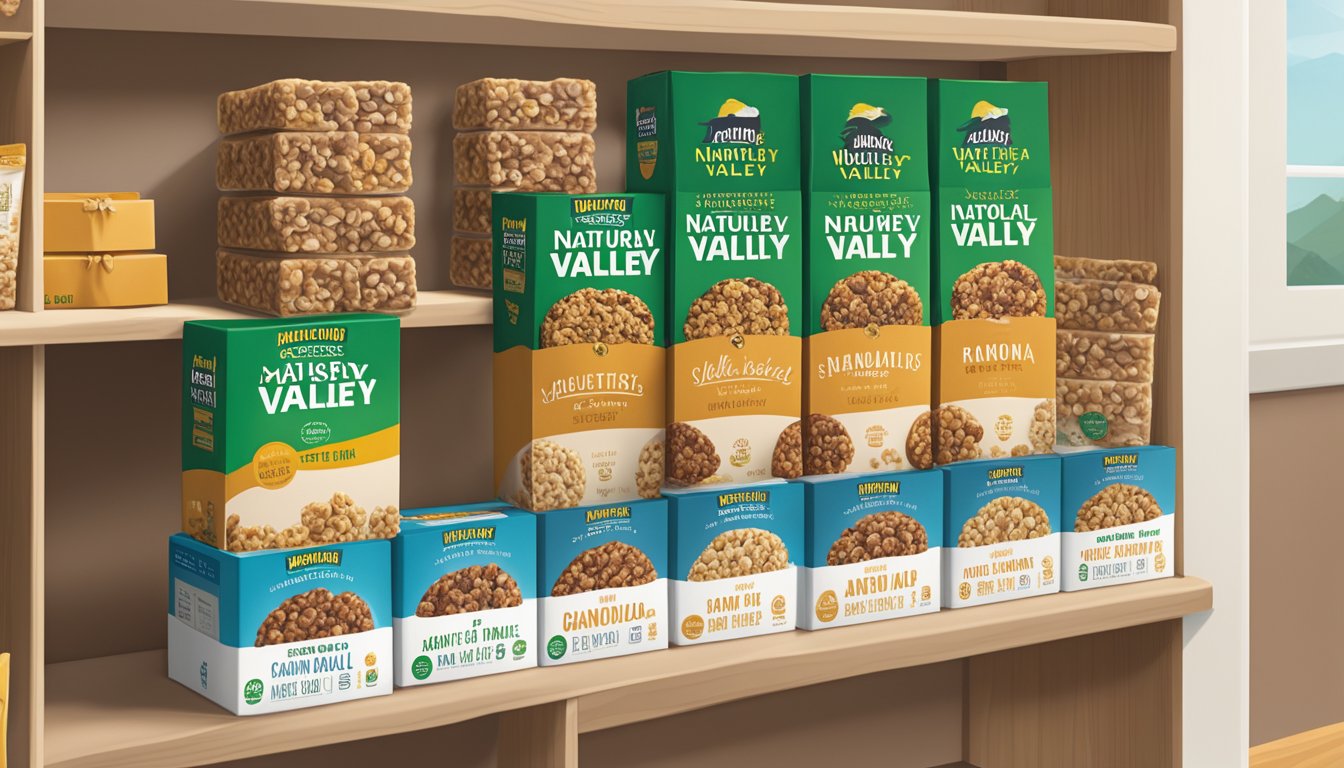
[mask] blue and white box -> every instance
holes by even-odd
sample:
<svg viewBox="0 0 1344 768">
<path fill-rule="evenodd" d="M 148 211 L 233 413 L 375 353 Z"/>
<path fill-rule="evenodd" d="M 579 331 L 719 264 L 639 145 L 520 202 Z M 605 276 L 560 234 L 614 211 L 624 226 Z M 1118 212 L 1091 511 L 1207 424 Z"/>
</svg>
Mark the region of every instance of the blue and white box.
<svg viewBox="0 0 1344 768">
<path fill-rule="evenodd" d="M 689 645 L 793 630 L 796 626 L 798 595 L 798 566 L 804 550 L 802 486 L 780 480 L 746 486 L 695 491 L 667 490 L 672 544 L 671 620 L 673 645 Z"/>
<path fill-rule="evenodd" d="M 410 510 L 402 516 L 400 533 L 392 542 L 393 621 L 395 644 L 395 684 L 401 687 L 463 679 L 536 666 L 537 592 L 536 516 L 495 502 Z"/>
<path fill-rule="evenodd" d="M 534 514 L 537 521 L 539 573 L 539 665 L 550 666 L 613 657 L 667 648 L 668 582 L 668 517 L 666 500 L 654 499 L 607 505 L 559 509 Z"/>
<path fill-rule="evenodd" d="M 1176 453 L 1172 447 L 1148 446 L 1070 453 L 1063 456 L 1063 526 L 1062 543 L 1063 591 L 1071 591 L 1164 578 L 1174 575 Z"/>
<path fill-rule="evenodd" d="M 811 476 L 800 479 L 805 498 L 805 558 L 799 573 L 799 596 L 798 627 L 813 630 L 936 612 L 941 606 L 941 555 L 943 539 L 943 474 L 937 470 L 859 475 Z"/>
<path fill-rule="evenodd" d="M 959 608 L 1055 593 L 1060 590 L 1060 503 L 1061 481 L 1060 458 L 1052 455 L 963 463 L 941 468 L 945 481 L 945 511 L 943 562 L 943 607 Z"/>
<path fill-rule="evenodd" d="M 169 539 L 168 657 L 169 677 L 238 715 L 255 715 L 383 695 L 392 693 L 391 546 L 387 540 L 371 540 L 297 549 L 228 553 L 178 532 Z"/>
</svg>

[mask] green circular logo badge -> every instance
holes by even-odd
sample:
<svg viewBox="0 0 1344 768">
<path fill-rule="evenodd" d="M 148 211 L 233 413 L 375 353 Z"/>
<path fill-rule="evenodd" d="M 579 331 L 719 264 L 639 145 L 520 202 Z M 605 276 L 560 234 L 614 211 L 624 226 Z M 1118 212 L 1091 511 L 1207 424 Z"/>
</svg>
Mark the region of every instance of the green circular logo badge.
<svg viewBox="0 0 1344 768">
<path fill-rule="evenodd" d="M 264 691 L 264 685 L 261 679 L 255 678 L 246 682 L 243 688 L 244 701 L 250 705 L 258 704 L 262 699 Z"/>
<path fill-rule="evenodd" d="M 1101 412 L 1090 411 L 1078 416 L 1078 424 L 1083 434 L 1088 438 L 1094 440 L 1105 438 L 1109 431 L 1109 426 L 1106 418 Z"/>
<path fill-rule="evenodd" d="M 556 660 L 564 656 L 567 651 L 567 643 L 565 639 L 562 635 L 555 635 L 548 641 L 547 648 L 547 654 L 551 659 Z"/>
<path fill-rule="evenodd" d="M 418 680 L 424 680 L 431 674 L 433 667 L 431 659 L 425 655 L 421 655 L 414 659 L 411 666 L 411 672 L 413 677 Z"/>
<path fill-rule="evenodd" d="M 1079 581 L 1082 582 L 1086 582 L 1088 579 L 1088 565 L 1084 563 L 1085 564 L 1080 564 L 1078 571 Z"/>
<path fill-rule="evenodd" d="M 527 645 L 526 641 L 522 639 L 518 639 L 513 643 L 512 652 L 515 657 L 521 657 L 526 654 L 527 649 Z"/>
</svg>

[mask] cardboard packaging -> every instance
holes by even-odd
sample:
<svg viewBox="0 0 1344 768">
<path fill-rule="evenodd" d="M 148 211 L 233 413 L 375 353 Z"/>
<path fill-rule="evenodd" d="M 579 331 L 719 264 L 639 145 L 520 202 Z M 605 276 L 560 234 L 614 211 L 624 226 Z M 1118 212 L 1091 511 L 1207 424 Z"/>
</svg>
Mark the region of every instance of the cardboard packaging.
<svg viewBox="0 0 1344 768">
<path fill-rule="evenodd" d="M 663 479 L 666 369 L 664 205 L 661 194 L 581 195 L 498 193 L 494 202 L 494 474 L 498 496 L 521 508 L 538 511 L 658 497 Z"/>
<path fill-rule="evenodd" d="M 395 684 L 401 687 L 463 679 L 537 666 L 536 516 L 492 501 L 486 503 L 408 510 L 402 518 L 400 534 L 392 541 L 393 622 L 395 646 Z"/>
<path fill-rule="evenodd" d="M 163 254 L 141 253 L 107 253 L 74 255 L 48 254 L 43 257 L 44 281 L 44 305 L 46 309 L 103 308 L 162 305 L 167 303 L 167 257 Z"/>
<path fill-rule="evenodd" d="M 943 468 L 945 505 L 943 564 L 943 606 L 952 609 L 1054 593 L 1060 591 L 1060 459 L 1055 456 L 1032 456 L 1015 459 L 967 463 Z"/>
<path fill-rule="evenodd" d="M 293 547 L 370 538 L 390 538 L 397 533 L 400 467 L 400 328 L 398 319 L 379 315 L 348 314 L 298 320 L 268 319 L 187 322 L 183 334 L 182 457 L 183 461 L 182 530 L 208 544 L 233 551 Z"/>
<path fill-rule="evenodd" d="M 390 546 L 386 541 L 347 542 L 299 550 L 225 553 L 179 533 L 169 538 L 168 643 L 168 676 L 237 715 L 255 715 L 391 694 L 392 688 L 393 633 L 391 619 Z M 311 614 L 315 619 L 306 623 L 301 617 Z"/>
<path fill-rule="evenodd" d="M 943 535 L 943 475 L 936 470 L 927 471 L 803 478 L 801 482 L 805 500 L 805 558 L 799 573 L 798 627 L 813 630 L 937 612 L 941 604 L 941 566 Z"/>
<path fill-rule="evenodd" d="M 932 387 L 932 304 L 930 250 L 932 226 L 927 122 L 928 84 L 924 78 L 812 75 L 802 77 L 806 243 L 804 346 L 806 375 L 803 440 L 806 459 L 801 471 L 808 475 L 847 472 L 882 472 L 933 467 L 930 440 L 921 439 L 915 424 L 923 417 L 926 430 Z"/>
<path fill-rule="evenodd" d="M 1052 452 L 1055 439 L 1055 298 L 1053 274 L 1053 227 L 1047 84 L 1028 82 L 937 80 L 930 89 L 934 184 L 936 320 L 935 341 L 939 369 L 935 385 L 936 412 L 931 427 L 938 465 L 976 458 L 995 458 Z"/>
<path fill-rule="evenodd" d="M 798 423 L 801 414 L 802 224 L 797 77 L 771 74 L 662 72 L 631 80 L 628 86 L 627 185 L 630 190 L 665 192 L 669 214 L 669 305 L 664 316 L 669 335 L 668 483 L 679 486 L 752 483 L 790 474 L 802 457 Z"/>
<path fill-rule="evenodd" d="M 793 630 L 797 624 L 798 567 L 803 551 L 803 488 L 797 484 L 776 480 L 743 487 L 671 491 L 668 495 L 672 549 L 672 579 L 670 589 L 672 644 L 689 645 Z"/>
<path fill-rule="evenodd" d="M 151 251 L 155 250 L 154 200 L 143 199 L 135 192 L 49 193 L 44 195 L 44 223 L 43 248 L 46 253 L 100 253 L 124 251 Z"/>
<path fill-rule="evenodd" d="M 1073 452 L 1062 455 L 1062 590 L 1071 591 L 1164 578 L 1175 574 L 1176 450 L 1162 445 L 1130 448 Z"/>
<path fill-rule="evenodd" d="M 538 663 L 544 667 L 664 649 L 668 647 L 668 504 L 663 498 L 613 505 L 559 509 L 537 514 L 539 593 Z"/>
</svg>

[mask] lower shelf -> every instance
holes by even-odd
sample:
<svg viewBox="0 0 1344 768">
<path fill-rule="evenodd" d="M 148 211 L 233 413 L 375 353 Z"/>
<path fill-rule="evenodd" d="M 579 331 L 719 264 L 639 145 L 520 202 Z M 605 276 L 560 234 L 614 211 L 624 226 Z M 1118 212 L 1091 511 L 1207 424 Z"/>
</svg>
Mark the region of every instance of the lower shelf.
<svg viewBox="0 0 1344 768">
<path fill-rule="evenodd" d="M 45 765 L 65 768 L 190 766 L 442 726 L 486 715 L 570 699 L 579 700 L 579 731 L 588 732 L 649 720 L 754 696 L 893 669 L 917 666 L 1182 617 L 1212 607 L 1212 586 L 1196 577 L 1178 578 L 1064 594 L 811 633 L 801 631 L 553 668 L 539 669 L 398 691 L 392 696 L 257 717 L 234 717 L 167 678 L 164 651 L 153 651 L 49 665 L 46 671 Z"/>
</svg>

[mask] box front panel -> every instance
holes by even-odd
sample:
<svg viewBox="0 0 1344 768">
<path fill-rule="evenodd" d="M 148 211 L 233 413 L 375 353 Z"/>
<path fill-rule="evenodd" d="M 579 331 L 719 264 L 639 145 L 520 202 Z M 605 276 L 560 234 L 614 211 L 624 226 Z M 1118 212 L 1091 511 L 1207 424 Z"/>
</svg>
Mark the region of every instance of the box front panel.
<svg viewBox="0 0 1344 768">
<path fill-rule="evenodd" d="M 924 79 L 810 75 L 803 79 L 804 115 L 808 164 L 806 200 L 807 258 L 805 275 L 806 393 L 804 412 L 821 423 L 803 433 L 807 444 L 816 432 L 838 434 L 844 445 L 829 462 L 803 468 L 807 474 L 891 471 L 932 466 L 913 433 L 916 420 L 930 408 L 932 382 L 931 329 L 932 305 L 930 251 L 932 222 L 928 172 L 927 85 Z"/>
<path fill-rule="evenodd" d="M 1063 476 L 1062 552 L 1063 590 L 1069 591 L 1169 577 L 1175 573 L 1175 450 L 1164 446 L 1071 453 L 1062 456 Z"/>
<path fill-rule="evenodd" d="M 950 411 L 943 419 L 965 425 L 947 432 L 948 449 L 937 452 L 938 464 L 975 458 L 1046 453 L 1053 444 L 1054 354 L 1053 206 L 1050 185 L 1048 118 L 1046 84 L 944 80 L 932 88 L 936 236 L 934 321 L 941 324 L 935 339 L 940 365 L 935 400 Z"/>
<path fill-rule="evenodd" d="M 981 462 L 945 468 L 945 503 L 943 607 L 957 608 L 1058 592 L 1060 588 L 1060 462 L 1056 456 L 1040 456 L 1013 460 Z"/>
<path fill-rule="evenodd" d="M 798 580 L 797 567 L 804 551 L 802 488 L 794 484 L 777 482 L 720 491 L 677 492 L 669 497 L 673 536 L 672 643 L 682 645 L 751 636 L 792 629 L 796 625 Z"/>
</svg>

